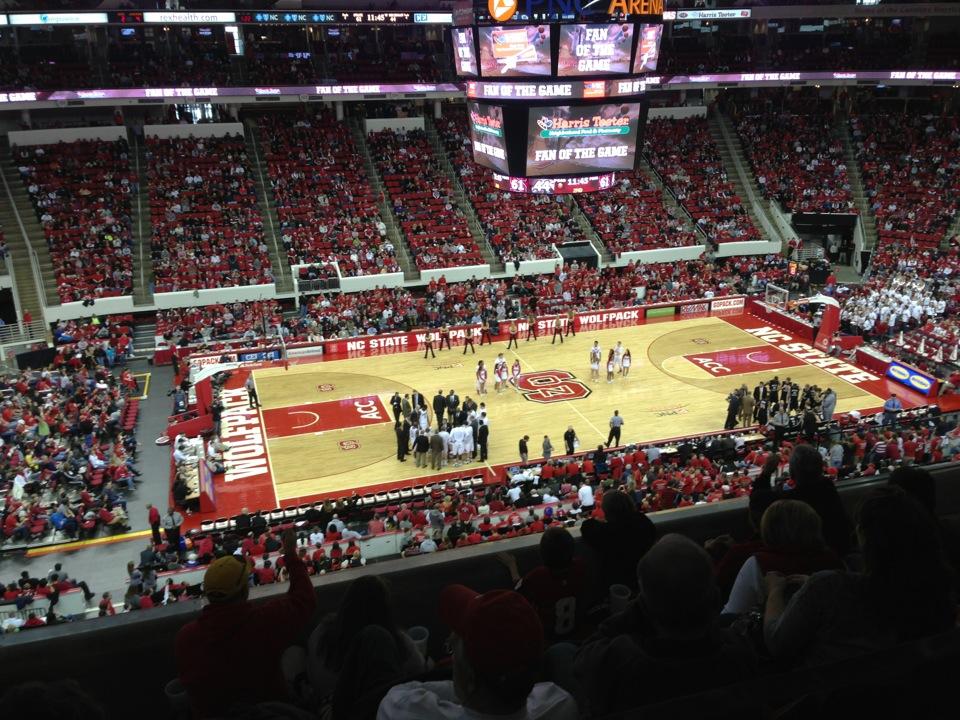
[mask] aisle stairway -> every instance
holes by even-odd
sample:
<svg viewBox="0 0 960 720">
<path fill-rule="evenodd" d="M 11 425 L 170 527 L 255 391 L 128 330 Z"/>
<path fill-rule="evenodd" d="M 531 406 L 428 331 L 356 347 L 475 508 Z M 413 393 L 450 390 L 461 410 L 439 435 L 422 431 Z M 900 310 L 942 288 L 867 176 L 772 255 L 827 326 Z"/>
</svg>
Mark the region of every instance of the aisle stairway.
<svg viewBox="0 0 960 720">
<path fill-rule="evenodd" d="M 138 323 L 133 326 L 133 350 L 134 356 L 141 359 L 152 358 L 155 347 L 156 323 Z"/>
<path fill-rule="evenodd" d="M 292 276 L 287 256 L 282 250 L 279 230 L 281 226 L 276 210 L 275 198 L 270 185 L 267 165 L 259 150 L 257 133 L 255 123 L 249 120 L 245 124 L 245 139 L 248 159 L 256 186 L 258 205 L 261 213 L 265 240 L 270 252 L 272 272 L 274 276 L 277 293 L 293 292 Z"/>
<path fill-rule="evenodd" d="M 135 306 L 153 304 L 153 291 L 154 275 L 151 248 L 151 240 L 152 236 L 148 179 L 148 164 L 144 145 L 132 131 L 128 131 L 133 169 L 137 176 L 139 187 L 137 197 L 132 201 L 134 246 L 132 250 L 134 301 Z"/>
<path fill-rule="evenodd" d="M 844 150 L 844 158 L 854 200 L 859 213 L 864 235 L 865 245 L 864 250 L 872 251 L 876 247 L 878 236 L 875 217 L 870 209 L 869 199 L 866 193 L 856 156 L 847 118 L 843 117 L 840 124 L 835 128 L 835 133 L 842 142 Z"/>
<path fill-rule="evenodd" d="M 440 164 L 455 190 L 454 197 L 457 205 L 466 216 L 471 235 L 479 248 L 485 260 L 491 266 L 492 273 L 499 273 L 504 272 L 504 266 L 488 242 L 479 219 L 471 202 L 465 190 L 459 180 L 459 176 L 447 153 L 446 149 L 431 119 L 428 116 L 425 120 L 426 133 Z"/>
<path fill-rule="evenodd" d="M 710 133 L 719 151 L 729 181 L 733 186 L 752 222 L 764 241 L 781 241 L 771 233 L 773 225 L 769 217 L 758 214 L 764 212 L 768 202 L 761 194 L 753 172 L 743 150 L 739 138 L 729 122 L 720 112 L 715 112 L 710 115 L 709 122 Z"/>
<path fill-rule="evenodd" d="M 694 233 L 700 243 L 709 247 L 710 244 L 705 232 L 697 226 L 690 212 L 678 202 L 675 195 L 663 182 L 660 176 L 649 162 L 646 157 L 641 156 L 638 166 L 638 171 L 646 175 L 657 188 L 664 204 L 672 216 L 683 221 L 683 229 L 688 232 Z"/>
<path fill-rule="evenodd" d="M 39 319 L 43 317 L 38 293 L 42 292 L 47 306 L 60 305 L 52 263 L 41 225 L 18 172 L 12 161 L 7 136 L 0 137 L 0 165 L 16 209 L 38 261 L 43 288 L 37 288 L 31 268 L 29 254 L 13 209 L 9 205 L 6 191 L 0 193 L 5 202 L 0 205 L 0 222 L 4 227 L 18 286 L 22 306 L 30 311 L 35 318 Z"/>
<path fill-rule="evenodd" d="M 347 121 L 358 150 L 362 155 L 367 176 L 375 195 L 378 199 L 377 203 L 381 218 L 387 227 L 387 236 L 394 245 L 397 259 L 403 271 L 405 281 L 420 281 L 420 273 L 411 257 L 411 251 L 403 235 L 396 217 L 389 202 L 380 176 L 372 160 L 366 138 L 360 123 L 355 118 Z"/>
</svg>

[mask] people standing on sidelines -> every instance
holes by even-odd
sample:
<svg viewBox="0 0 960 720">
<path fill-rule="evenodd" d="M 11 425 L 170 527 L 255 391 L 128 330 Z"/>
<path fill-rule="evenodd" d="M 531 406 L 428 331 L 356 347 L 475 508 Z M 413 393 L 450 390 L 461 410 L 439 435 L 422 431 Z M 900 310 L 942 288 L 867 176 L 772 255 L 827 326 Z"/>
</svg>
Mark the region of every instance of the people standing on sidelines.
<svg viewBox="0 0 960 720">
<path fill-rule="evenodd" d="M 442 394 L 442 389 L 438 389 L 437 394 L 433 397 L 432 402 L 435 417 L 438 427 L 442 426 L 444 413 L 446 409 L 446 397 Z"/>
<path fill-rule="evenodd" d="M 452 388 L 446 397 L 447 405 L 447 414 L 450 423 L 453 423 L 460 405 L 460 398 Z"/>
<path fill-rule="evenodd" d="M 750 392 L 742 392 L 740 400 L 741 404 L 740 411 L 740 420 L 744 427 L 748 427 L 753 423 L 755 403 L 753 396 Z"/>
<path fill-rule="evenodd" d="M 625 349 L 621 341 L 618 341 L 615 346 L 613 350 L 615 366 L 618 372 L 618 373 L 622 373 L 622 360 Z"/>
<path fill-rule="evenodd" d="M 518 349 L 518 327 L 515 319 L 511 319 L 508 328 L 508 343 L 507 350 L 511 349 L 511 346 Z"/>
<path fill-rule="evenodd" d="M 823 396 L 821 403 L 821 415 L 824 422 L 831 422 L 834 413 L 836 409 L 837 399 L 835 391 L 831 388 L 827 388 Z"/>
<path fill-rule="evenodd" d="M 599 345 L 599 341 L 595 341 L 590 351 L 590 379 L 598 382 L 600 378 L 599 372 L 600 366 L 602 359 L 602 350 Z"/>
<path fill-rule="evenodd" d="M 607 384 L 612 383 L 614 378 L 615 364 L 615 354 L 613 349 L 611 349 L 608 354 L 606 366 L 607 374 Z"/>
<path fill-rule="evenodd" d="M 632 363 L 632 356 L 630 350 L 626 349 L 623 354 L 621 361 L 621 370 L 623 378 L 626 378 L 629 374 Z"/>
<path fill-rule="evenodd" d="M 535 313 L 531 311 L 527 313 L 527 332 L 526 341 L 528 342 L 532 337 L 535 341 L 538 339 L 537 330 L 537 322 Z"/>
<path fill-rule="evenodd" d="M 255 407 L 260 409 L 260 404 L 252 372 L 248 375 L 244 385 L 248 395 L 248 407 L 251 409 Z"/>
<path fill-rule="evenodd" d="M 548 435 L 544 435 L 542 446 L 543 454 L 543 458 L 546 460 L 550 460 L 553 450 L 553 446 L 551 441 Z"/>
<path fill-rule="evenodd" d="M 486 387 L 488 376 L 483 360 L 479 360 L 476 372 L 476 387 L 478 394 L 482 396 L 487 394 Z"/>
<path fill-rule="evenodd" d="M 528 435 L 524 435 L 520 440 L 518 444 L 519 449 L 519 453 L 520 459 L 522 463 L 527 463 L 529 456 L 529 451 L 528 447 L 529 437 Z"/>
<path fill-rule="evenodd" d="M 576 337 L 575 324 L 575 320 L 576 316 L 572 308 L 567 310 L 566 319 L 565 336 L 571 336 Z"/>
<path fill-rule="evenodd" d="M 609 425 L 610 430 L 606 444 L 607 447 L 611 447 L 611 443 L 615 447 L 620 445 L 621 432 L 624 421 L 618 410 L 614 410 L 614 415 L 610 418 Z"/>
<path fill-rule="evenodd" d="M 735 428 L 740 415 L 741 399 L 739 389 L 736 389 L 727 396 L 727 414 L 724 425 L 724 430 L 730 430 Z"/>
<path fill-rule="evenodd" d="M 424 345 L 425 349 L 424 358 L 426 360 L 429 354 L 433 358 L 435 358 L 433 335 L 432 331 L 425 334 Z"/>
<path fill-rule="evenodd" d="M 494 368 L 495 390 L 498 394 L 506 390 L 509 375 L 506 361 L 502 352 L 496 357 Z"/>
<path fill-rule="evenodd" d="M 482 412 L 480 417 L 477 437 L 477 441 L 479 449 L 481 462 L 486 462 L 488 455 L 489 421 L 485 412 Z"/>
<path fill-rule="evenodd" d="M 402 399 L 399 392 L 395 392 L 390 401 L 395 423 L 399 422 L 401 417 L 402 403 Z"/>
<path fill-rule="evenodd" d="M 519 391 L 519 381 L 522 370 L 520 360 L 516 359 L 513 364 L 511 370 L 511 382 L 515 389 Z"/>
<path fill-rule="evenodd" d="M 573 426 L 568 426 L 568 428 L 563 435 L 565 447 L 565 451 L 567 455 L 572 455 L 576 450 L 579 441 Z"/>
</svg>

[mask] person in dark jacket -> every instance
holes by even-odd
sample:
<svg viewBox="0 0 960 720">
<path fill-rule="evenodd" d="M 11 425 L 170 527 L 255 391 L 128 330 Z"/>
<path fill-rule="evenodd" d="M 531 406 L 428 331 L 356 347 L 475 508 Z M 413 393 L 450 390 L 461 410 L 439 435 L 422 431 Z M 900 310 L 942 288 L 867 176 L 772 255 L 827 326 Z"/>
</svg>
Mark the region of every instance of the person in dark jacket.
<svg viewBox="0 0 960 720">
<path fill-rule="evenodd" d="M 581 711 L 594 718 L 626 712 L 645 704 L 650 704 L 689 694 L 689 684 L 694 677 L 701 690 L 750 679 L 756 670 L 756 657 L 747 641 L 733 632 L 718 628 L 720 602 L 710 558 L 704 549 L 686 537 L 671 533 L 655 544 L 639 563 L 636 571 L 639 596 L 625 610 L 602 623 L 598 631 L 584 642 L 576 654 L 573 669 L 580 691 L 578 699 Z M 633 684 L 623 682 L 623 678 L 642 678 L 642 692 Z"/>
<path fill-rule="evenodd" d="M 774 493 L 777 499 L 791 499 L 805 502 L 816 510 L 822 522 L 823 535 L 829 547 L 842 557 L 847 553 L 851 546 L 852 527 L 835 486 L 823 473 L 823 459 L 817 450 L 808 445 L 799 445 L 794 448 L 789 461 L 790 477 L 794 488 L 785 487 L 769 491 Z M 767 491 L 756 487 L 754 491 Z"/>
<path fill-rule="evenodd" d="M 651 520 L 642 512 L 637 510 L 632 498 L 624 492 L 608 491 L 603 494 L 601 504 L 605 520 L 589 519 L 582 523 L 581 536 L 584 542 L 595 554 L 604 589 L 613 584 L 623 584 L 635 590 L 637 586 L 636 568 L 638 562 L 653 545 L 656 539 L 656 530 Z"/>
</svg>

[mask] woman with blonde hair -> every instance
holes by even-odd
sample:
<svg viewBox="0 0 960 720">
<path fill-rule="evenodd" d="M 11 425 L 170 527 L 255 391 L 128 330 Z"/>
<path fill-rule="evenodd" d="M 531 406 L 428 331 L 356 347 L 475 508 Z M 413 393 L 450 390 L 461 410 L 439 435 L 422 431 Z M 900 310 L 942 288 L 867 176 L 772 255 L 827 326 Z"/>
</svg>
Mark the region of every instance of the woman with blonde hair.
<svg viewBox="0 0 960 720">
<path fill-rule="evenodd" d="M 809 504 L 797 500 L 785 499 L 774 502 L 763 514 L 760 529 L 763 546 L 744 563 L 735 581 L 728 601 L 723 610 L 724 614 L 740 614 L 750 611 L 762 602 L 764 595 L 764 576 L 771 571 L 778 572 L 785 576 L 798 575 L 808 575 L 818 570 L 843 569 L 843 564 L 839 556 L 826 545 L 822 532 L 822 522 L 816 511 Z"/>
</svg>

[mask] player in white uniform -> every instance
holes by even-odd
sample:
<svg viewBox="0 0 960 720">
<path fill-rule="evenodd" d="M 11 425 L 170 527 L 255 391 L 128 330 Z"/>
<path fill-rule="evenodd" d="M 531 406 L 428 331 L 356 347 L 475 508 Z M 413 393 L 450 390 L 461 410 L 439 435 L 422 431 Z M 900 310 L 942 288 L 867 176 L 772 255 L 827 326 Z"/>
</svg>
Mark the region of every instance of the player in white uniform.
<svg viewBox="0 0 960 720">
<path fill-rule="evenodd" d="M 622 360 L 624 349 L 622 342 L 618 341 L 614 349 L 614 362 L 616 368 L 622 370 Z"/>
<path fill-rule="evenodd" d="M 471 457 L 475 447 L 472 426 L 467 424 L 462 427 L 464 439 L 464 448 L 463 463 L 465 464 L 471 461 Z"/>
<path fill-rule="evenodd" d="M 447 425 L 444 425 L 439 434 L 444 443 L 444 447 L 441 459 L 441 468 L 445 467 L 448 463 L 448 459 L 451 449 L 451 437 Z"/>
<path fill-rule="evenodd" d="M 521 373 L 521 364 L 518 359 L 514 361 L 512 366 L 511 371 L 512 376 L 511 381 L 515 389 L 519 390 L 519 380 Z"/>
<path fill-rule="evenodd" d="M 509 380 L 509 375 L 506 360 L 501 352 L 496 359 L 494 367 L 495 385 L 495 390 L 499 393 L 506 389 L 508 378 Z"/>
<path fill-rule="evenodd" d="M 486 385 L 488 374 L 483 362 L 481 359 L 478 363 L 476 374 L 476 388 L 479 395 L 483 395 L 487 394 Z"/>
<path fill-rule="evenodd" d="M 590 351 L 590 374 L 591 380 L 599 380 L 600 378 L 599 371 L 602 358 L 602 350 L 599 345 L 599 341 L 595 341 Z"/>
<path fill-rule="evenodd" d="M 629 349 L 626 349 L 622 357 L 621 362 L 621 368 L 623 377 L 626 378 L 629 374 L 630 368 L 632 364 L 632 357 Z"/>
</svg>

